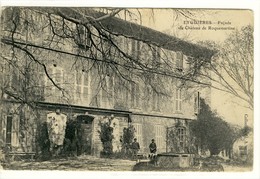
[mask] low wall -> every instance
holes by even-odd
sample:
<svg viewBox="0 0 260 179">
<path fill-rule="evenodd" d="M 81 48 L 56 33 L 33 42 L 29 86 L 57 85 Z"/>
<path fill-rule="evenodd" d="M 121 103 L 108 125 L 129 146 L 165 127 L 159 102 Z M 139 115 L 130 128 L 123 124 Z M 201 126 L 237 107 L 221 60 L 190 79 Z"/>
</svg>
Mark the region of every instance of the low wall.
<svg viewBox="0 0 260 179">
<path fill-rule="evenodd" d="M 169 153 L 165 153 L 163 154 L 158 154 L 157 157 L 157 165 L 161 167 L 168 168 L 184 168 L 192 166 L 194 162 L 194 158 L 193 154 L 179 154 Z"/>
</svg>

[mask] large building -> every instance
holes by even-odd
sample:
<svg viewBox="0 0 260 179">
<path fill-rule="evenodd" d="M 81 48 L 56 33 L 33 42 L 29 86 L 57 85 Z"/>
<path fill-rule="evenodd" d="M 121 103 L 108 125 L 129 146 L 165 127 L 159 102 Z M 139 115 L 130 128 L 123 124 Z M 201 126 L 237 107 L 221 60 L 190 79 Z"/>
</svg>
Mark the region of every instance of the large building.
<svg viewBox="0 0 260 179">
<path fill-rule="evenodd" d="M 113 127 L 113 152 L 120 151 L 122 147 L 120 140 L 124 128 L 133 125 L 135 130 L 135 136 L 140 144 L 140 152 L 149 153 L 149 146 L 151 139 L 155 139 L 158 153 L 170 152 L 177 153 L 189 153 L 192 139 L 189 132 L 189 122 L 196 119 L 196 115 L 198 111 L 198 97 L 201 96 L 210 101 L 210 88 L 205 86 L 198 87 L 199 81 L 181 78 L 190 71 L 202 60 L 209 62 L 214 52 L 205 48 L 180 39 L 137 24 L 114 17 L 107 18 L 101 21 L 101 26 L 110 33 L 111 38 L 116 45 L 112 46 L 108 44 L 103 46 L 105 48 L 103 52 L 98 52 L 98 47 L 91 46 L 92 40 L 88 37 L 91 30 L 83 26 L 77 26 L 81 35 L 77 47 L 73 46 L 64 38 L 63 45 L 57 43 L 56 50 L 51 50 L 45 46 L 50 35 L 52 29 L 44 28 L 45 19 L 35 11 L 27 11 L 24 16 L 28 23 L 33 20 L 38 22 L 37 28 L 43 30 L 37 32 L 37 36 L 30 28 L 20 28 L 21 34 L 26 31 L 23 36 L 16 32 L 11 39 L 9 27 L 13 27 L 9 18 L 15 19 L 14 9 L 10 8 L 3 11 L 2 21 L 3 25 L 1 40 L 3 51 L 1 63 L 1 88 L 2 94 L 0 108 L 0 125 L 1 133 L 0 138 L 5 146 L 8 146 L 13 153 L 19 153 L 40 152 L 37 146 L 37 137 L 40 125 L 47 121 L 47 116 L 55 113 L 58 109 L 67 119 L 67 123 L 71 121 L 86 121 L 80 126 L 81 134 L 80 144 L 83 151 L 79 151 L 79 154 L 86 154 L 99 155 L 102 150 L 102 144 L 99 136 L 100 122 L 112 119 Z M 19 52 L 11 41 L 26 48 L 34 49 L 34 58 Z M 125 54 L 112 56 L 115 47 L 119 47 Z M 144 70 L 137 68 L 138 60 L 144 66 Z M 85 50 L 96 48 L 96 59 L 85 57 L 93 57 L 94 50 Z M 108 65 L 110 59 L 115 59 L 111 63 L 113 67 Z M 94 17 L 101 14 L 92 11 Z M 15 61 L 16 66 L 7 61 Z M 21 17 L 19 23 L 23 23 Z"/>
</svg>

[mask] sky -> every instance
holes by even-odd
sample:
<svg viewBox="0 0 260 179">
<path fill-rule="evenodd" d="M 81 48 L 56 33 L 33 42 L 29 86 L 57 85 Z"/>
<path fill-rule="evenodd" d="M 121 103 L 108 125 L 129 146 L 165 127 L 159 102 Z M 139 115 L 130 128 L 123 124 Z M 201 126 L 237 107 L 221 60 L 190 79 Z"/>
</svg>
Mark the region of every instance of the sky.
<svg viewBox="0 0 260 179">
<path fill-rule="evenodd" d="M 159 31 L 165 32 L 183 39 L 189 41 L 196 43 L 198 41 L 207 40 L 211 40 L 222 43 L 228 36 L 233 31 L 249 24 L 252 25 L 254 24 L 253 12 L 249 10 L 198 10 L 194 11 L 194 17 L 196 21 L 206 21 L 201 23 L 200 25 L 195 24 L 191 24 L 192 19 L 183 18 L 183 16 L 177 16 L 176 11 L 169 9 L 168 10 L 162 9 L 158 9 L 153 11 L 154 17 L 150 15 L 151 11 L 143 8 L 142 13 L 142 25 L 144 25 L 155 29 Z M 253 111 L 247 108 L 242 107 L 244 103 L 240 100 L 235 98 L 232 96 L 214 89 L 212 89 L 211 98 L 211 105 L 212 109 L 217 111 L 219 115 L 223 117 L 226 121 L 236 125 L 244 126 L 244 117 L 246 113 L 248 116 L 248 125 L 253 127 Z M 212 28 L 209 28 L 209 26 L 214 27 L 224 27 L 226 30 L 220 30 Z"/>
</svg>

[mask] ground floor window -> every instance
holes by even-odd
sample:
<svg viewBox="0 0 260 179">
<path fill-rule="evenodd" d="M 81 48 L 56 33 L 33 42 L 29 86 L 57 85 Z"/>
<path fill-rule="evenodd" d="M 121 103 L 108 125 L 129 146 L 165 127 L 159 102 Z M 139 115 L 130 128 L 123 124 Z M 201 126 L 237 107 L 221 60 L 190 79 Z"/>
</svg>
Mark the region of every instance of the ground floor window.
<svg viewBox="0 0 260 179">
<path fill-rule="evenodd" d="M 10 147 L 10 149 L 14 148 L 19 146 L 19 120 L 15 118 L 11 115 L 8 115 L 6 118 L 6 122 L 4 124 L 5 126 L 3 128 L 3 134 L 5 137 L 5 141 L 6 145 Z"/>
<path fill-rule="evenodd" d="M 157 149 L 160 151 L 165 145 L 164 144 L 164 138 L 163 140 L 164 136 L 163 138 L 164 134 L 163 136 L 164 132 L 164 127 L 160 125 L 156 125 L 155 128 L 155 140 L 157 145 Z"/>
<path fill-rule="evenodd" d="M 139 142 L 141 150 L 142 148 L 142 125 L 140 124 L 133 124 L 134 129 L 135 131 L 134 135 L 137 140 L 137 142 Z"/>
<path fill-rule="evenodd" d="M 180 127 L 178 128 L 177 129 L 177 135 L 178 139 L 179 149 L 180 151 L 184 151 L 185 146 L 186 132 L 185 128 L 184 127 Z"/>
</svg>

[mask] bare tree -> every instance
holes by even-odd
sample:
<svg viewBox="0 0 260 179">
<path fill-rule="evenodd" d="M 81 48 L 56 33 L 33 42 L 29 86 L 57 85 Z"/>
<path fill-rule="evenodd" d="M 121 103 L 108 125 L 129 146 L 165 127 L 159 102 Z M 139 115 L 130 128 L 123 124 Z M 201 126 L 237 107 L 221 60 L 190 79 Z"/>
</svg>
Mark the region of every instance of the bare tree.
<svg viewBox="0 0 260 179">
<path fill-rule="evenodd" d="M 253 109 L 253 105 L 254 101 L 253 99 L 254 93 L 254 83 L 253 85 L 254 77 L 254 72 L 253 49 L 254 49 L 253 42 L 253 27 L 250 25 L 243 27 L 239 30 L 234 31 L 224 42 L 223 44 L 217 44 L 213 42 L 204 42 L 204 46 L 205 45 L 212 48 L 218 49 L 218 53 L 215 55 L 209 68 L 205 70 L 202 76 L 208 78 L 212 81 L 212 87 L 217 89 L 228 93 L 244 101 L 247 108 Z"/>
<path fill-rule="evenodd" d="M 142 81 L 150 88 L 157 93 L 163 94 L 167 94 L 164 81 L 165 77 L 177 79 L 185 82 L 191 82 L 197 84 L 210 85 L 197 79 L 200 69 L 209 64 L 210 58 L 214 52 L 200 46 L 192 45 L 177 38 L 176 37 L 175 42 L 168 42 L 169 36 L 158 33 L 155 41 L 151 41 L 149 37 L 152 34 L 145 34 L 147 28 L 138 25 L 135 23 L 141 23 L 141 12 L 137 9 L 135 14 L 133 10 L 126 9 L 110 8 L 64 8 L 60 7 L 50 8 L 24 7 L 9 7 L 4 10 L 4 14 L 3 29 L 1 35 L 1 46 L 5 48 L 5 53 L 2 54 L 2 59 L 17 72 L 18 76 L 23 77 L 23 82 L 17 77 L 17 86 L 7 84 L 2 87 L 2 91 L 18 100 L 23 102 L 38 101 L 40 97 L 36 94 L 35 90 L 40 86 L 39 78 L 33 78 L 35 72 L 44 72 L 36 75 L 46 75 L 51 85 L 61 91 L 65 98 L 67 94 L 66 90 L 55 78 L 51 76 L 47 66 L 49 62 L 46 58 L 50 59 L 58 56 L 61 60 L 65 54 L 71 56 L 74 61 L 73 66 L 77 66 L 79 70 L 86 71 L 97 70 L 99 75 L 100 89 L 106 90 L 106 76 L 114 76 L 128 83 L 135 83 L 135 79 Z M 198 54 L 194 57 L 188 59 L 190 68 L 184 73 L 176 69 L 167 51 L 162 50 L 158 54 L 158 48 L 163 48 L 169 44 L 166 43 L 172 43 L 176 50 L 182 51 L 188 56 L 192 56 L 191 52 Z M 136 49 L 143 45 L 142 50 L 142 54 L 151 53 L 156 58 L 161 60 L 154 61 L 142 56 L 137 49 L 135 53 L 125 46 L 133 42 L 130 40 L 135 40 L 139 43 L 135 44 Z M 175 10 L 176 16 L 182 15 L 187 17 L 194 15 L 190 10 Z M 28 94 L 34 94 L 32 97 L 28 98 Z M 187 45 L 187 48 L 182 48 L 183 45 Z M 206 49 L 209 53 L 204 53 Z M 122 38 L 126 40 L 123 43 Z"/>
</svg>

